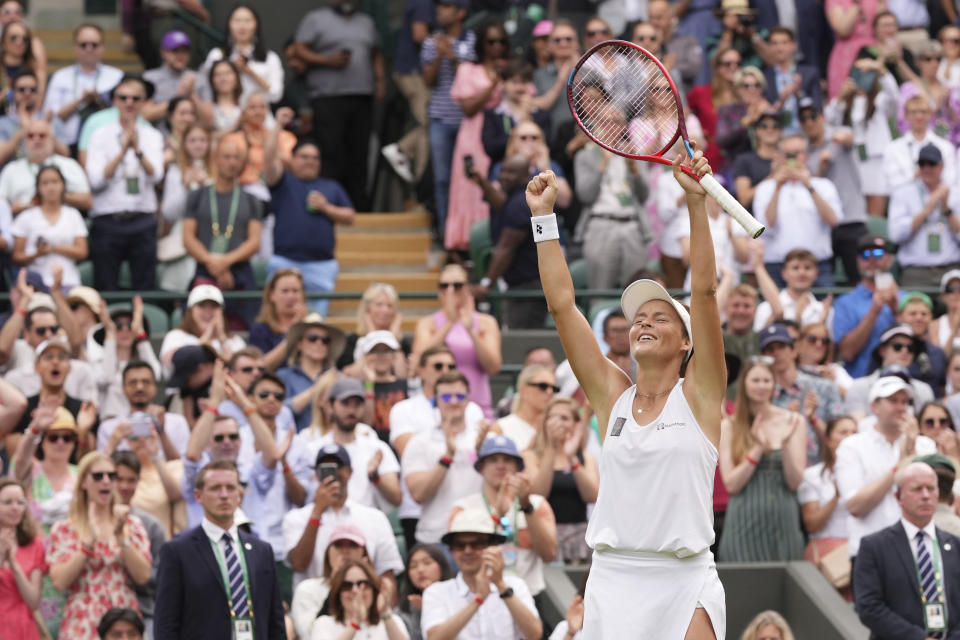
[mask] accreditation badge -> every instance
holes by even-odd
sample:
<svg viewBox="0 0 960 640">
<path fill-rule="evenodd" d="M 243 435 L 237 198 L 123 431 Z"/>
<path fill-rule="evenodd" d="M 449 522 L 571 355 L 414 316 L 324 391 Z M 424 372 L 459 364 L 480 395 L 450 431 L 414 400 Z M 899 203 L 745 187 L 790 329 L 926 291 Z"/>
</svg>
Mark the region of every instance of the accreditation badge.
<svg viewBox="0 0 960 640">
<path fill-rule="evenodd" d="M 945 610 L 943 603 L 928 603 L 924 605 L 924 610 L 926 622 L 926 627 L 928 632 L 942 632 L 946 630 Z"/>
<path fill-rule="evenodd" d="M 248 618 L 235 618 L 232 620 L 233 624 L 233 640 L 253 640 L 254 638 L 252 619 Z"/>
<path fill-rule="evenodd" d="M 139 181 L 139 177 L 135 176 L 125 178 L 126 190 L 127 195 L 138 195 L 140 192 Z"/>
</svg>

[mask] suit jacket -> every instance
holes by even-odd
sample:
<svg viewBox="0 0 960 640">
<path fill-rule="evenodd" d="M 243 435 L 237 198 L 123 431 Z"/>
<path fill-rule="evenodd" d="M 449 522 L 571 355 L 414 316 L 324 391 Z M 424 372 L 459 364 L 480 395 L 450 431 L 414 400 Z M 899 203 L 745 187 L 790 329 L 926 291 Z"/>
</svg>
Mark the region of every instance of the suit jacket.
<svg viewBox="0 0 960 640">
<path fill-rule="evenodd" d="M 199 525 L 165 544 L 161 549 L 157 582 L 157 595 L 154 613 L 154 640 L 229 640 L 232 636 L 231 620 L 226 592 L 221 573 L 209 539 Z M 286 640 L 281 598 L 272 548 L 269 544 L 241 531 L 239 535 L 244 551 L 251 584 L 255 640 Z"/>
<path fill-rule="evenodd" d="M 855 562 L 853 579 L 856 610 L 862 623 L 871 630 L 870 640 L 923 640 L 928 637 L 926 630 L 920 590 L 914 558 L 905 529 L 899 520 L 895 524 L 863 538 Z M 960 639 L 960 539 L 938 528 L 936 530 L 944 579 L 948 629 L 946 638 L 952 640 Z"/>
<path fill-rule="evenodd" d="M 816 68 L 809 65 L 799 64 L 794 72 L 801 74 L 802 82 L 800 90 L 795 96 L 798 100 L 802 97 L 808 97 L 812 99 L 819 110 L 823 108 L 823 99 L 820 81 L 820 75 Z M 766 85 L 764 90 L 766 99 L 773 105 L 780 97 L 777 90 L 774 71 L 773 67 L 765 67 L 764 74 Z"/>
</svg>

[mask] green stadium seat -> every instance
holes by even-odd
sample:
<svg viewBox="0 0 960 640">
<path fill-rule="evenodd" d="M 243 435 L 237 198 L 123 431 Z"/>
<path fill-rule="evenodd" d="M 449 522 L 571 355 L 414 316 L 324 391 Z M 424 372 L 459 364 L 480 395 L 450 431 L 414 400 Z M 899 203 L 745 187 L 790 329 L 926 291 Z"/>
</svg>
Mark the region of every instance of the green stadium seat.
<svg viewBox="0 0 960 640">
<path fill-rule="evenodd" d="M 470 257 L 474 267 L 474 278 L 477 282 L 485 275 L 488 264 L 493 251 L 491 236 L 490 223 L 489 219 L 476 221 L 471 227 L 469 240 L 470 246 Z"/>
<path fill-rule="evenodd" d="M 602 299 L 600 300 L 596 300 L 591 304 L 588 317 L 591 326 L 599 314 L 610 309 L 618 309 L 620 306 L 620 299 Z"/>
<path fill-rule="evenodd" d="M 392 509 L 387 515 L 394 535 L 397 543 L 401 558 L 407 559 L 408 550 L 406 547 L 406 542 L 401 525 L 399 521 L 397 509 Z"/>
<path fill-rule="evenodd" d="M 182 307 L 178 306 L 173 309 L 170 315 L 170 328 L 177 328 L 182 323 L 183 317 L 184 312 Z"/>
<path fill-rule="evenodd" d="M 93 287 L 94 285 L 94 278 L 92 261 L 86 260 L 78 263 L 78 268 L 82 285 Z"/>
<path fill-rule="evenodd" d="M 258 257 L 256 257 L 250 260 L 253 271 L 257 288 L 262 289 L 265 287 L 268 277 L 267 262 L 268 261 Z"/>
<path fill-rule="evenodd" d="M 575 289 L 588 289 L 588 270 L 586 260 L 581 258 L 573 261 L 569 263 L 569 270 Z"/>
</svg>

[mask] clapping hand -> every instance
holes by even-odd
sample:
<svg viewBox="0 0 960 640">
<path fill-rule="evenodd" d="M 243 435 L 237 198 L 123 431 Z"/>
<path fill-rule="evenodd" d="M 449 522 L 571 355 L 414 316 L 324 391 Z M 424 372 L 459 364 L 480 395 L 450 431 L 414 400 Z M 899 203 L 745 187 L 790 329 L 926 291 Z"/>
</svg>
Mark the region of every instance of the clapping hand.
<svg viewBox="0 0 960 640">
<path fill-rule="evenodd" d="M 367 468 L 367 472 L 368 476 L 376 473 L 382 461 L 383 456 L 382 451 L 378 449 L 371 457 L 368 463 Z"/>
</svg>

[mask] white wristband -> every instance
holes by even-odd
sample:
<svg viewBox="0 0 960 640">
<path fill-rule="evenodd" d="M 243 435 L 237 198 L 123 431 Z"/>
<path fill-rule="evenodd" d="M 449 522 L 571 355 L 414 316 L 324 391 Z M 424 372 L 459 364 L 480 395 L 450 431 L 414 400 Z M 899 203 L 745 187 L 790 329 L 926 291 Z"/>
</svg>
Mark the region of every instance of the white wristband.
<svg viewBox="0 0 960 640">
<path fill-rule="evenodd" d="M 533 237 L 536 243 L 554 240 L 559 240 L 559 231 L 555 212 L 550 214 L 542 216 L 536 216 L 531 218 Z"/>
</svg>

